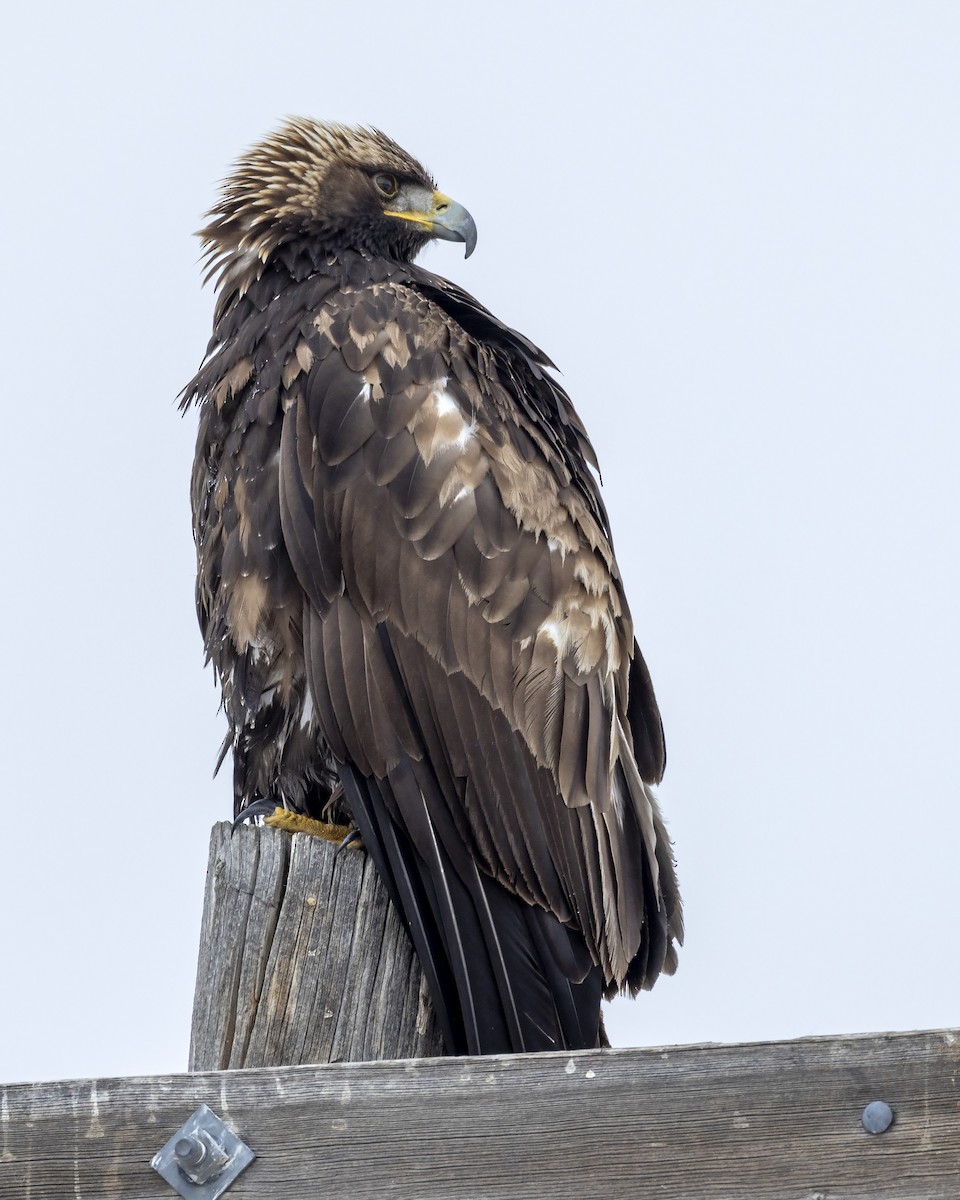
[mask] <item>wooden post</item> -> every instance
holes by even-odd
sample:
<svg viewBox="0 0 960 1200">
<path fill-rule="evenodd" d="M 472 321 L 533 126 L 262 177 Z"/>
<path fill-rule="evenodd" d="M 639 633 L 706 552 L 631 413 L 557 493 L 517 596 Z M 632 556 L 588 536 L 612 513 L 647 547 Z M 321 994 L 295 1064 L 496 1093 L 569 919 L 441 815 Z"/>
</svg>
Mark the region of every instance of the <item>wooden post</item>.
<svg viewBox="0 0 960 1200">
<path fill-rule="evenodd" d="M 240 826 L 234 832 L 226 821 L 212 830 L 193 1017 L 189 1066 L 190 1071 L 438 1056 L 444 1051 L 418 961 L 369 857 L 360 849 L 347 849 L 335 857 L 335 846 L 319 838 L 288 834 L 268 827 Z"/>
</svg>

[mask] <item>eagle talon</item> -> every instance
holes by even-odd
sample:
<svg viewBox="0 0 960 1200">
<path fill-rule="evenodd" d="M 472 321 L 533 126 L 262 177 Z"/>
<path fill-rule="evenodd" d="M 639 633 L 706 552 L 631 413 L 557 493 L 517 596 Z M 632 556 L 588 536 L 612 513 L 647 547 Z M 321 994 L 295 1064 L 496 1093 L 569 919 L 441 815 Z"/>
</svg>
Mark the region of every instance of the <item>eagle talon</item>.
<svg viewBox="0 0 960 1200">
<path fill-rule="evenodd" d="M 360 849 L 364 849 L 361 834 L 359 829 L 352 829 L 340 842 L 336 848 L 334 858 L 338 857 L 342 851 L 348 848 L 353 847 Z"/>
<path fill-rule="evenodd" d="M 265 825 L 292 833 L 301 833 L 322 838 L 327 841 L 340 845 L 350 836 L 352 832 L 348 826 L 323 822 L 303 814 L 276 806 L 271 813 L 263 819 Z"/>
<path fill-rule="evenodd" d="M 232 825 L 232 830 L 236 830 L 238 826 L 247 821 L 253 821 L 257 818 L 266 818 L 276 812 L 278 808 L 276 801 L 269 799 L 261 798 L 248 805 L 237 814 Z"/>
</svg>

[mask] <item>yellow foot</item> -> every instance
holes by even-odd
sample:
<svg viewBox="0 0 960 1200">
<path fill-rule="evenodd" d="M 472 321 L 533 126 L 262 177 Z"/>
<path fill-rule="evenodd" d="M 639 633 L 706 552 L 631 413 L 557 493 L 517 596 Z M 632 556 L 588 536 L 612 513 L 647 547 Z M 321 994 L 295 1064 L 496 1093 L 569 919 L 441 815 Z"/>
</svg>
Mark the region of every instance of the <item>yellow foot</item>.
<svg viewBox="0 0 960 1200">
<path fill-rule="evenodd" d="M 352 831 L 349 826 L 322 822 L 296 812 L 278 806 L 273 813 L 264 818 L 264 824 L 292 833 L 303 833 L 313 836 L 317 836 L 336 844 L 342 843 Z"/>
</svg>

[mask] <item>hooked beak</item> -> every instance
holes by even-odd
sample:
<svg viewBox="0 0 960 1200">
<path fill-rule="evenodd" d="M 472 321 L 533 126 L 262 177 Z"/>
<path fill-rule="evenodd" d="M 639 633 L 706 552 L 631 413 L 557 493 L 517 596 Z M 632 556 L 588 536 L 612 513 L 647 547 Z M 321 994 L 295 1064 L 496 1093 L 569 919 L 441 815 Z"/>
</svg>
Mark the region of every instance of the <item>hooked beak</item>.
<svg viewBox="0 0 960 1200">
<path fill-rule="evenodd" d="M 462 242 L 466 245 L 465 257 L 469 257 L 475 248 L 477 241 L 477 228 L 472 216 L 463 206 L 442 193 L 433 192 L 428 203 L 421 208 L 402 210 L 398 208 L 385 210 L 383 215 L 413 222 L 425 230 L 433 237 L 443 240 Z"/>
</svg>

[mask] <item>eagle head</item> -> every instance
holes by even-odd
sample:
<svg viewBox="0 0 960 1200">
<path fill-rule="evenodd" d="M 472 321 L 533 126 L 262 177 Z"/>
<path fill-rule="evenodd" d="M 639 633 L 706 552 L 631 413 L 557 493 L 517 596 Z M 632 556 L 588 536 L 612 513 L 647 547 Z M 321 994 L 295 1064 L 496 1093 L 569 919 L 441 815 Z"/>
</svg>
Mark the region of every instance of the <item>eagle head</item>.
<svg viewBox="0 0 960 1200">
<path fill-rule="evenodd" d="M 208 215 L 209 223 L 200 231 L 210 275 L 218 274 L 218 288 L 244 291 L 279 249 L 298 245 L 320 254 L 336 255 L 346 250 L 408 262 L 433 238 L 464 242 L 468 257 L 476 245 L 476 225 L 465 208 L 436 190 L 436 185 L 420 163 L 380 131 L 294 117 L 239 158 L 223 185 L 220 200 Z"/>
</svg>

